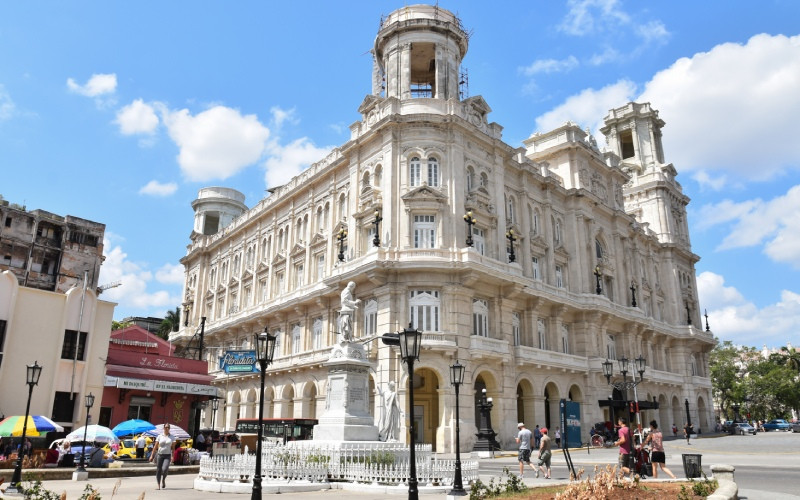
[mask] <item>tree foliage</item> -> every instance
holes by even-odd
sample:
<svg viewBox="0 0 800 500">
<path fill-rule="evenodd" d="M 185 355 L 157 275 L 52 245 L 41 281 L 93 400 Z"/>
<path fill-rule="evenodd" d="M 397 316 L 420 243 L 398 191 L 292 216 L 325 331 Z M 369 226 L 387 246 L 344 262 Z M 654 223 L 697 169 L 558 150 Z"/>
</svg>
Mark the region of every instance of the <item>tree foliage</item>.
<svg viewBox="0 0 800 500">
<path fill-rule="evenodd" d="M 178 330 L 180 325 L 180 308 L 178 306 L 173 310 L 168 311 L 158 330 L 158 335 L 164 339 L 168 339 L 170 333 Z"/>
</svg>

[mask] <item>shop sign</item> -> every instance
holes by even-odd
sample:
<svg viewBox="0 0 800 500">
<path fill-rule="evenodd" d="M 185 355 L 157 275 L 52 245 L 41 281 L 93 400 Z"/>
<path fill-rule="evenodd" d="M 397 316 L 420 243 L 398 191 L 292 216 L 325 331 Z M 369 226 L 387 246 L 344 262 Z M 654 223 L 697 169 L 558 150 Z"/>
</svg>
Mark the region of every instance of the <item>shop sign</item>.
<svg viewBox="0 0 800 500">
<path fill-rule="evenodd" d="M 154 381 L 154 390 L 158 391 L 167 392 L 171 392 L 186 393 L 188 384 L 184 383 L 176 382 L 158 381 Z"/>
<path fill-rule="evenodd" d="M 254 350 L 238 350 L 234 351 L 225 351 L 223 356 L 219 357 L 219 368 L 226 373 L 251 373 L 256 371 L 256 355 Z"/>
<path fill-rule="evenodd" d="M 153 390 L 154 382 L 153 380 L 132 379 L 122 378 L 118 378 L 117 387 L 121 389 Z"/>
</svg>

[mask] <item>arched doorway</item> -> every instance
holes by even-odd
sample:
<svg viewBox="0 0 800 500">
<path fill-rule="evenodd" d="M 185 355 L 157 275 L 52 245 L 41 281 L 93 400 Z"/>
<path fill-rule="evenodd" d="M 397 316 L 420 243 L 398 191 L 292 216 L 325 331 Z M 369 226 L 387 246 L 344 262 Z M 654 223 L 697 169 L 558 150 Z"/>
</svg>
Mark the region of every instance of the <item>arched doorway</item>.
<svg viewBox="0 0 800 500">
<path fill-rule="evenodd" d="M 429 368 L 416 369 L 413 377 L 414 391 L 414 420 L 415 442 L 430 444 L 436 452 L 437 431 L 442 420 L 440 412 L 439 397 L 440 380 L 437 373 Z"/>
<path fill-rule="evenodd" d="M 483 396 L 483 391 L 485 388 L 487 398 L 498 397 L 497 389 L 497 385 L 493 376 L 488 371 L 482 371 L 477 375 L 473 386 L 474 392 L 474 405 L 474 421 L 477 426 L 480 421 L 480 402 Z M 494 408 L 492 409 L 491 416 L 494 425 L 495 413 Z"/>
<path fill-rule="evenodd" d="M 317 419 L 317 390 L 316 385 L 313 380 L 306 382 L 303 398 L 302 418 Z"/>
<path fill-rule="evenodd" d="M 284 389 L 283 394 L 283 409 L 281 413 L 281 418 L 294 418 L 294 402 L 295 394 L 293 386 L 291 384 L 287 384 Z"/>
<path fill-rule="evenodd" d="M 697 432 L 704 429 L 708 431 L 709 429 L 708 422 L 706 405 L 703 397 L 699 396 L 697 400 L 697 407 L 699 423 L 699 429 L 694 430 Z"/>
<path fill-rule="evenodd" d="M 517 384 L 517 398 L 516 402 L 517 410 L 517 422 L 521 422 L 531 427 L 535 425 L 534 396 L 534 390 L 530 381 L 523 379 Z"/>
<path fill-rule="evenodd" d="M 679 429 L 683 428 L 683 423 L 685 419 L 683 417 L 683 409 L 677 396 L 673 396 L 671 405 L 672 411 L 672 415 L 673 423 Z"/>
<path fill-rule="evenodd" d="M 273 402 L 274 398 L 274 391 L 272 387 L 267 387 L 269 388 L 265 388 L 264 395 L 264 418 L 273 418 L 274 406 Z"/>
<path fill-rule="evenodd" d="M 226 409 L 225 430 L 233 430 L 235 427 L 236 421 L 240 416 L 240 409 L 241 397 L 238 390 L 234 390 L 229 393 L 229 401 Z"/>
<path fill-rule="evenodd" d="M 544 399 L 545 427 L 549 428 L 555 425 L 559 422 L 559 405 L 560 395 L 559 390 L 555 383 L 550 382 L 545 386 L 544 393 Z"/>
<path fill-rule="evenodd" d="M 667 400 L 665 395 L 661 394 L 658 398 L 659 406 L 659 413 L 658 424 L 665 436 L 671 434 L 671 426 L 669 409 L 667 405 Z"/>
<path fill-rule="evenodd" d="M 243 418 L 257 418 L 257 394 L 255 389 L 249 389 L 246 394 L 246 403 L 244 411 L 242 412 Z"/>
</svg>

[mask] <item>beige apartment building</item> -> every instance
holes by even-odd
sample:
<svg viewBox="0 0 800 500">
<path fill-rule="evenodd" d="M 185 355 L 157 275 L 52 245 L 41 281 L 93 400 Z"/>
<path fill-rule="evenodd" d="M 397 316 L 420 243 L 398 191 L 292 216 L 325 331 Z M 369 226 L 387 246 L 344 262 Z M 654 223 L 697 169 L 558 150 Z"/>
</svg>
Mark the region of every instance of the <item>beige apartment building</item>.
<svg viewBox="0 0 800 500">
<path fill-rule="evenodd" d="M 691 250 L 686 211 L 688 201 L 662 148 L 663 121 L 649 103 L 622 103 L 605 117 L 604 145 L 572 123 L 529 137 L 522 148 L 503 143 L 501 126 L 489 120 L 490 106 L 481 96 L 465 97 L 460 81 L 469 37 L 455 14 L 432 5 L 403 7 L 384 18 L 374 44 L 373 90 L 357 108 L 361 118 L 350 126 L 350 140 L 248 209 L 240 192 L 224 187 L 203 188 L 194 202 L 194 228 L 183 263 L 186 275 L 183 327 L 170 340 L 189 347 L 198 345 L 201 318 L 205 317 L 203 354 L 225 395 L 215 420 L 217 428 L 233 429 L 237 417 L 257 417 L 259 378 L 253 374 L 226 374 L 218 369 L 224 351 L 252 349 L 252 335 L 267 327 L 279 336 L 278 353 L 266 376 L 265 416 L 317 418 L 325 409 L 327 370 L 323 365 L 336 341 L 340 291 L 352 280 L 359 303 L 353 332 L 365 342 L 370 362 L 370 405 L 376 416 L 389 381 L 396 382 L 402 409 L 407 412 L 407 386 L 414 384 L 416 436 L 439 451 L 451 452 L 455 438 L 455 395 L 447 369 L 458 359 L 468 369 L 460 400 L 462 450 L 475 444 L 477 401 L 483 388 L 493 400 L 492 421 L 500 443 L 511 447 L 518 422 L 556 427 L 560 398 L 580 403 L 584 442 L 592 424 L 612 418 L 607 401 L 623 406 L 627 396 L 609 387 L 600 366 L 607 359 L 645 357 L 648 366 L 638 390 L 639 400 L 659 403 L 642 416 L 668 426 L 684 423 L 686 400 L 695 425 L 707 430 L 713 423 L 708 358 L 714 337 L 702 328 L 694 265 L 700 259 Z M 424 333 L 423 350 L 411 381 L 396 349 L 384 345 L 374 336 L 402 329 L 410 324 Z M 401 440 L 407 438 L 408 422 L 402 417 Z M 205 412 L 204 426 L 211 423 L 210 411 Z"/>
</svg>

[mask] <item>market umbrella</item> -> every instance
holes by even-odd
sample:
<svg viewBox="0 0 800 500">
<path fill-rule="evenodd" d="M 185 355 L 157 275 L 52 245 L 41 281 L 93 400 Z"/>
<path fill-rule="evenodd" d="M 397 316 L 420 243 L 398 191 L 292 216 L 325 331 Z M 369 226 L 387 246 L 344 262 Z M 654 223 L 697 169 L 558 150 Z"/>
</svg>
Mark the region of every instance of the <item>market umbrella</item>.
<svg viewBox="0 0 800 500">
<path fill-rule="evenodd" d="M 155 429 L 157 427 L 146 420 L 133 419 L 122 422 L 113 428 L 112 431 L 117 437 L 125 436 L 143 433 L 143 432 Z"/>
<path fill-rule="evenodd" d="M 48 432 L 56 431 L 63 432 L 64 428 L 60 426 L 47 417 L 38 415 L 28 415 L 26 435 L 32 437 L 43 436 Z M 21 436 L 25 420 L 25 416 L 11 416 L 4 419 L 0 424 L 0 436 L 6 437 L 11 436 Z"/>
<path fill-rule="evenodd" d="M 97 442 L 106 443 L 119 442 L 118 437 L 108 427 L 92 424 L 87 426 L 81 427 L 70 433 L 65 437 L 65 440 L 72 442 L 84 441 L 84 432 L 86 434 L 85 440 L 88 442 Z"/>
<path fill-rule="evenodd" d="M 174 424 L 170 424 L 170 436 L 175 440 L 186 440 L 191 437 L 185 430 L 178 426 Z M 148 436 L 155 437 L 159 435 L 163 434 L 164 428 L 164 424 L 159 424 L 152 430 L 146 431 L 144 434 Z"/>
</svg>

